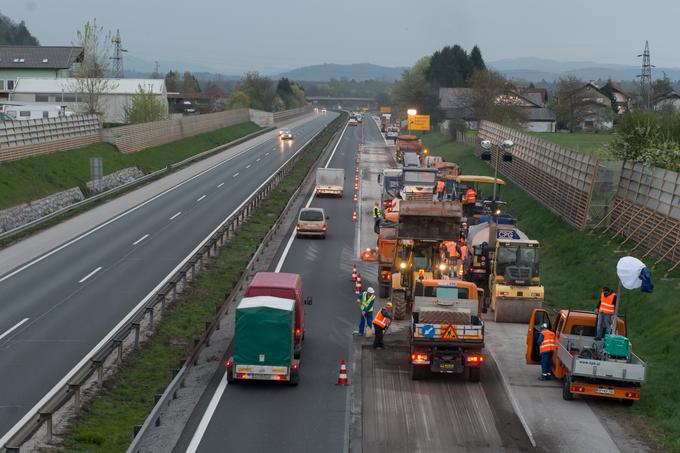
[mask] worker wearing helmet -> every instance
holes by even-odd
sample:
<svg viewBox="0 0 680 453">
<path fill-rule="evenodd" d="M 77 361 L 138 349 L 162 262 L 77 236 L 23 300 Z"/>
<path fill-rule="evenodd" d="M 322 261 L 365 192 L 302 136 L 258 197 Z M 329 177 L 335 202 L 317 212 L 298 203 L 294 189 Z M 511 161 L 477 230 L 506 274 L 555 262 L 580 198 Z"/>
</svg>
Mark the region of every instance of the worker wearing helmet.
<svg viewBox="0 0 680 453">
<path fill-rule="evenodd" d="M 367 326 L 370 330 L 372 328 L 375 297 L 375 290 L 370 286 L 366 291 L 362 292 L 359 297 L 361 316 L 359 327 L 355 334 L 363 336 Z"/>
<path fill-rule="evenodd" d="M 390 302 L 387 302 L 386 306 L 381 308 L 373 321 L 373 324 L 375 335 L 374 337 L 373 348 L 380 349 L 384 347 L 383 339 L 384 333 L 389 326 L 392 320 L 392 315 L 391 311 L 394 305 Z"/>
<path fill-rule="evenodd" d="M 376 202 L 375 201 L 374 206 L 372 211 L 372 215 L 374 219 L 374 230 L 376 234 L 379 234 L 380 230 L 380 225 L 382 214 L 378 203 Z"/>
<path fill-rule="evenodd" d="M 550 380 L 552 375 L 553 354 L 557 349 L 557 345 L 555 333 L 548 329 L 547 323 L 543 323 L 541 326 L 541 332 L 538 338 L 538 340 L 541 362 L 541 375 L 540 380 Z"/>
</svg>

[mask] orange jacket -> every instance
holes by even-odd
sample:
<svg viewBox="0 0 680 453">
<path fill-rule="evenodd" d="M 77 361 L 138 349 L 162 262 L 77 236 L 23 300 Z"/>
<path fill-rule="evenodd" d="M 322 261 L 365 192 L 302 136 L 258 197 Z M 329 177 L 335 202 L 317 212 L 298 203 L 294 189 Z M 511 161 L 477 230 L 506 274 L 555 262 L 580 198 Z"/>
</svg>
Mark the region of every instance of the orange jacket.
<svg viewBox="0 0 680 453">
<path fill-rule="evenodd" d="M 440 193 L 444 191 L 445 185 L 444 181 L 440 180 L 437 182 L 436 191 L 438 193 Z"/>
<path fill-rule="evenodd" d="M 615 305 L 614 301 L 616 294 L 612 292 L 609 296 L 605 296 L 603 291 L 601 293 L 599 309 L 600 313 L 613 315 L 615 312 Z"/>
<path fill-rule="evenodd" d="M 476 202 L 476 191 L 472 188 L 468 188 L 465 194 L 465 204 L 475 204 Z"/>
<path fill-rule="evenodd" d="M 547 329 L 542 329 L 543 340 L 540 346 L 540 353 L 548 352 L 557 350 L 557 345 L 556 340 L 555 333 Z"/>
</svg>

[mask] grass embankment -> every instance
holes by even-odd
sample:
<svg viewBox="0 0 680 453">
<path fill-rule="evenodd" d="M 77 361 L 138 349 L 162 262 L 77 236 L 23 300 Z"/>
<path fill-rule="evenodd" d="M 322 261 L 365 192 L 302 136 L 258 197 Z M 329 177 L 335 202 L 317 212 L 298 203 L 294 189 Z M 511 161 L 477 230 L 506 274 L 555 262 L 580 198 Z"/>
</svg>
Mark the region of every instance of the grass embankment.
<svg viewBox="0 0 680 453">
<path fill-rule="evenodd" d="M 501 197 L 508 203 L 510 213 L 518 219 L 518 226 L 532 238 L 541 241 L 541 278 L 546 290 L 546 304 L 553 308 L 594 309 L 601 285 L 607 285 L 615 288 L 617 280 L 615 269 L 616 263 L 622 255 L 614 251 L 620 248 L 630 249 L 635 245 L 630 242 L 621 247 L 619 240 L 610 241 L 611 236 L 585 233 L 572 228 L 514 184 L 510 183 L 502 189 Z M 655 286 L 653 294 L 644 294 L 638 291 L 625 291 L 621 307 L 627 319 L 630 337 L 635 349 L 649 364 L 649 379 L 642 389 L 642 398 L 631 410 L 644 415 L 655 426 L 665 431 L 657 436 L 665 447 L 680 453 L 680 392 L 675 385 L 675 380 L 680 373 L 680 344 L 677 340 L 680 322 L 678 278 L 680 270 L 674 272 L 674 281 L 665 281 L 660 278 L 670 266 L 665 262 L 652 272 Z M 492 168 L 473 156 L 472 147 L 451 142 L 445 136 L 434 134 L 423 139 L 433 154 L 442 156 L 445 160 L 458 163 L 466 174 L 492 175 Z M 655 259 L 645 258 L 645 262 L 651 269 Z M 633 254 L 642 259 L 643 251 L 637 250 Z M 621 406 L 620 411 L 630 410 Z"/>
<path fill-rule="evenodd" d="M 84 187 L 90 179 L 89 158 L 102 156 L 105 175 L 127 167 L 137 166 L 145 172 L 152 172 L 200 153 L 262 129 L 252 122 L 246 122 L 144 150 L 136 153 L 126 154 L 121 153 L 111 144 L 99 143 L 78 149 L 49 154 L 0 164 L 0 209 L 39 199 L 54 193 L 74 187 Z"/>
<path fill-rule="evenodd" d="M 166 314 L 152 339 L 137 352 L 127 359 L 122 369 L 112 381 L 106 384 L 101 394 L 85 412 L 75 427 L 66 435 L 63 450 L 70 452 L 106 452 L 117 453 L 126 450 L 132 438 L 132 427 L 143 422 L 153 406 L 153 395 L 162 392 L 171 379 L 171 371 L 183 357 L 187 355 L 192 345 L 192 338 L 204 330 L 204 321 L 209 318 L 223 301 L 225 293 L 231 290 L 233 282 L 237 281 L 263 238 L 332 136 L 333 130 L 327 130 L 316 144 L 298 163 L 292 171 L 253 215 L 230 243 L 224 247 L 209 268 L 200 274 L 188 290 Z"/>
<path fill-rule="evenodd" d="M 574 150 L 580 153 L 587 154 L 602 158 L 611 158 L 609 151 L 604 147 L 612 139 L 612 134 L 608 133 L 549 133 L 527 132 L 529 134 Z"/>
</svg>

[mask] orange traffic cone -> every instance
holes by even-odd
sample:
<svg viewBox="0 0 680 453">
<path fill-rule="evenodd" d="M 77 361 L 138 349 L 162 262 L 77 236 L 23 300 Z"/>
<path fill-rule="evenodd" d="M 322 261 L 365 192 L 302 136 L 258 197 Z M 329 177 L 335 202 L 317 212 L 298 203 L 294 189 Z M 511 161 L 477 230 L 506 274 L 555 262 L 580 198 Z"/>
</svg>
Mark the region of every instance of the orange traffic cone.
<svg viewBox="0 0 680 453">
<path fill-rule="evenodd" d="M 355 222 L 357 221 L 357 214 L 355 210 L 353 213 L 352 219 L 354 223 Z"/>
<path fill-rule="evenodd" d="M 336 385 L 348 385 L 348 380 L 346 364 L 346 360 L 341 360 L 339 375 Z"/>
<path fill-rule="evenodd" d="M 358 200 L 356 192 L 355 191 L 353 198 L 353 202 L 355 202 L 355 204 Z"/>
<path fill-rule="evenodd" d="M 362 282 L 361 275 L 362 274 L 358 273 L 355 285 L 355 291 L 358 295 L 362 290 Z"/>
<path fill-rule="evenodd" d="M 352 276 L 352 281 L 356 283 L 357 275 L 356 265 L 353 265 Z"/>
</svg>

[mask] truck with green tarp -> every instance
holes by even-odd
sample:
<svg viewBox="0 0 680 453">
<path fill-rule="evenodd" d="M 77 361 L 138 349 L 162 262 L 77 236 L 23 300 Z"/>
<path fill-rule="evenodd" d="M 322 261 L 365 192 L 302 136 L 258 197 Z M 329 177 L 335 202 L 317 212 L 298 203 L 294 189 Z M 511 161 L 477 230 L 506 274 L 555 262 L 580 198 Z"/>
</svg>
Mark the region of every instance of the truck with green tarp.
<svg viewBox="0 0 680 453">
<path fill-rule="evenodd" d="M 244 297 L 237 306 L 235 316 L 234 352 L 227 362 L 227 379 L 230 384 L 243 380 L 257 380 L 286 381 L 293 385 L 297 385 L 299 381 L 299 360 L 294 358 L 295 318 L 296 304 L 295 300 L 269 296 Z"/>
</svg>

